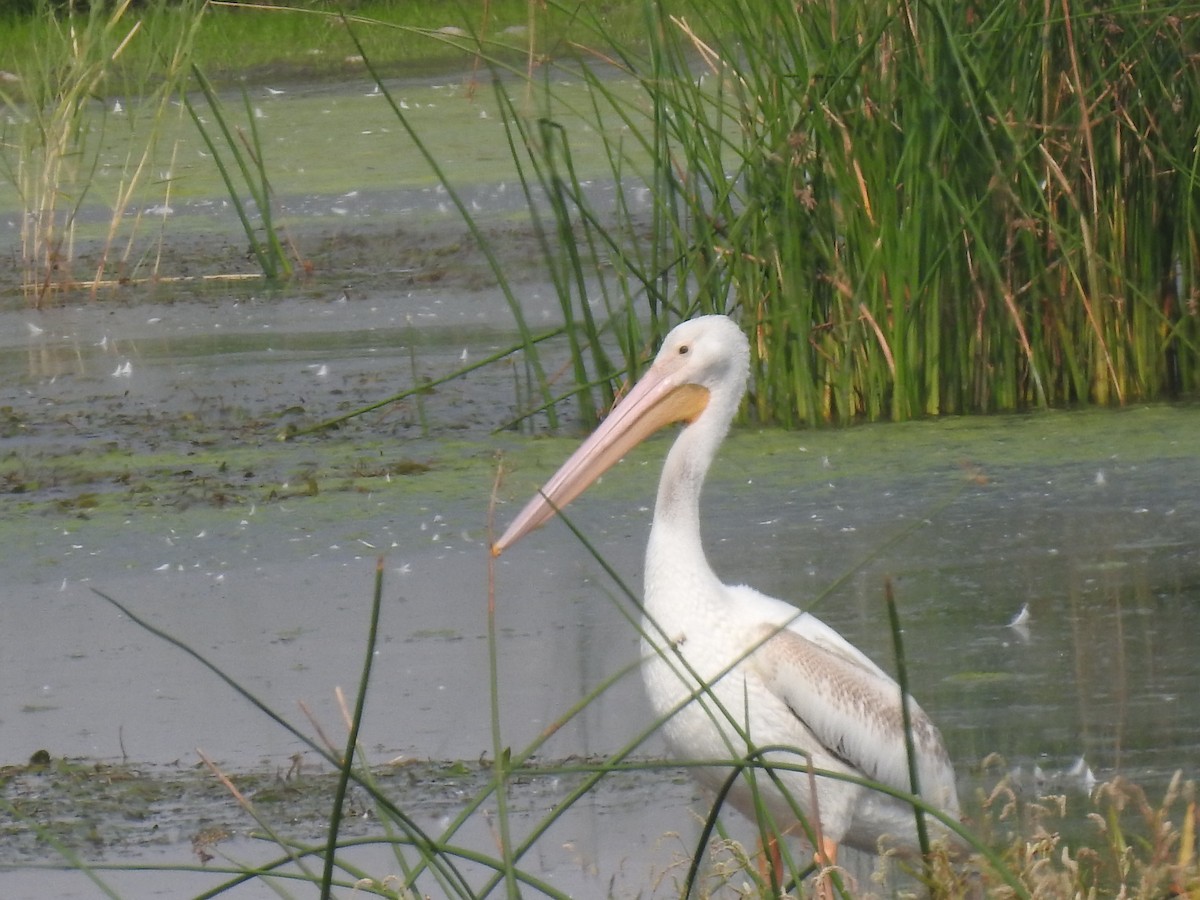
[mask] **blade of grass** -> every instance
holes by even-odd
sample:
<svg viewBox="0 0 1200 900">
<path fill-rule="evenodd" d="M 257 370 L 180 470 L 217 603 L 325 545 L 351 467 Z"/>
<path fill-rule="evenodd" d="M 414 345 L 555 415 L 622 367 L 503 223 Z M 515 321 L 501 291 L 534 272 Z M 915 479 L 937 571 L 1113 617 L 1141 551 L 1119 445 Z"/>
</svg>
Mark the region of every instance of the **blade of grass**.
<svg viewBox="0 0 1200 900">
<path fill-rule="evenodd" d="M 44 842 L 54 850 L 73 871 L 80 872 L 103 895 L 111 900 L 121 900 L 121 896 L 98 875 L 97 870 L 105 867 L 90 864 L 77 854 L 67 843 L 63 841 L 49 828 L 27 815 L 6 797 L 0 795 L 0 808 L 11 822 L 22 822 L 37 835 L 39 840 Z"/>
<path fill-rule="evenodd" d="M 506 894 L 510 900 L 517 900 L 520 896 L 517 883 L 515 860 L 512 855 L 512 839 L 510 831 L 508 804 L 508 785 L 511 750 L 504 745 L 500 709 L 500 687 L 495 594 L 494 557 L 488 553 L 487 584 L 487 633 L 490 723 L 493 746 L 493 775 L 501 856 Z M 488 506 L 488 542 L 490 546 L 493 532 L 494 512 L 497 494 L 503 471 L 497 468 Z"/>
<path fill-rule="evenodd" d="M 185 93 L 183 101 L 214 161 L 225 185 L 231 202 L 240 221 L 250 247 L 265 277 L 272 280 L 277 276 L 273 257 L 263 245 L 250 219 L 246 205 L 212 133 L 191 101 Z M 192 66 L 193 74 L 215 120 L 225 146 L 241 174 L 243 183 L 254 193 L 253 182 L 249 169 L 214 89 L 198 67 Z"/>
<path fill-rule="evenodd" d="M 386 100 L 393 114 L 441 184 L 445 187 L 448 195 L 486 259 L 506 300 L 524 344 L 529 361 L 533 368 L 539 388 L 544 397 L 548 397 L 548 388 L 523 311 L 500 262 L 460 194 L 449 181 L 435 154 L 417 132 L 374 67 L 361 42 L 356 29 L 343 13 L 341 17 L 347 33 L 357 49 L 372 80 Z M 549 415 L 551 427 L 557 427 L 557 417 L 552 409 Z"/>
<path fill-rule="evenodd" d="M 897 683 L 899 687 L 899 697 L 911 795 L 921 796 L 919 772 L 919 761 L 913 735 L 911 707 L 911 699 L 908 688 L 907 659 L 904 652 L 900 620 L 891 579 L 887 578 L 884 583 L 884 594 L 896 663 Z M 920 807 L 914 806 L 915 822 L 919 848 L 923 859 L 928 860 L 930 853 L 930 845 L 924 812 Z"/>
<path fill-rule="evenodd" d="M 278 440 L 288 440 L 334 428 L 358 416 L 404 400 L 411 396 L 426 392 L 441 385 L 458 379 L 469 373 L 509 357 L 521 351 L 562 334 L 562 328 L 558 328 L 524 338 L 521 343 L 495 352 L 449 374 L 407 389 L 346 413 L 303 428 L 289 429 L 278 435 Z"/>
<path fill-rule="evenodd" d="M 115 608 L 148 633 L 178 649 L 196 661 L 264 715 L 298 740 L 336 769 L 341 769 L 342 761 L 291 723 L 189 644 L 157 627 L 124 604 L 102 591 L 92 587 L 92 592 Z M 441 848 L 408 816 L 386 797 L 372 793 L 373 798 L 405 829 L 405 835 L 439 870 L 440 876 L 465 890 L 467 883 L 461 874 L 440 856 Z M 253 876 L 247 875 L 214 890 L 218 893 Z M 371 789 L 355 772 L 350 776 L 369 793 Z"/>
<path fill-rule="evenodd" d="M 377 561 L 373 594 L 361 673 L 355 699 L 355 704 L 339 769 L 339 775 L 329 822 L 329 832 L 326 846 L 325 861 L 320 883 L 322 900 L 331 898 L 335 862 L 337 855 L 340 828 L 344 812 L 347 791 L 351 778 L 375 652 L 382 599 L 384 562 L 381 556 Z"/>
</svg>

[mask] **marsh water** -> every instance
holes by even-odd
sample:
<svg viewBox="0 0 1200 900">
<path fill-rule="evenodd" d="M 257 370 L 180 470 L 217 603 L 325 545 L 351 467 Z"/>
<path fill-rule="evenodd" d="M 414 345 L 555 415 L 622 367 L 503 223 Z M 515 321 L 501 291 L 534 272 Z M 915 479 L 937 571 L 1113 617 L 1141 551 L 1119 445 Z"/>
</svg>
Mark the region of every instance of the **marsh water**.
<svg viewBox="0 0 1200 900">
<path fill-rule="evenodd" d="M 637 676 L 634 608 L 586 549 L 558 522 L 527 539 L 494 566 L 497 734 L 493 730 L 486 539 L 497 460 L 508 468 L 494 516 L 503 523 L 576 444 L 570 421 L 555 438 L 501 430 L 516 409 L 513 368 L 498 364 L 358 419 L 331 434 L 277 442 L 287 423 L 316 421 L 443 375 L 516 342 L 504 298 L 479 278 L 414 279 L 377 236 L 347 269 L 354 286 L 327 279 L 272 296 L 237 286 L 169 297 L 136 295 L 0 312 L 4 486 L 0 507 L 4 568 L 0 602 L 0 765 L 8 766 L 7 798 L 34 819 L 51 805 L 51 774 L 21 768 L 37 750 L 87 766 L 121 766 L 178 791 L 129 815 L 99 806 L 61 813 L 54 828 L 87 836 L 70 850 L 101 864 L 194 864 L 196 834 L 213 827 L 229 833 L 212 851 L 245 861 L 271 856 L 236 803 L 192 792 L 199 749 L 230 775 L 276 776 L 282 785 L 329 770 L 305 746 L 184 651 L 141 627 L 95 592 L 100 591 L 195 651 L 307 734 L 344 739 L 335 688 L 353 693 L 361 668 L 377 559 L 384 565 L 383 611 L 361 742 L 372 762 L 392 765 L 397 803 L 435 834 L 477 793 L 496 747 L 519 751 L 537 740 L 609 677 L 631 669 L 538 748 L 539 763 L 565 768 L 623 749 L 651 720 Z M 895 585 L 913 693 L 940 726 L 969 799 L 1009 773 L 1028 795 L 1072 794 L 1081 824 L 1091 785 L 1124 775 L 1158 798 L 1175 771 L 1195 779 L 1200 762 L 1200 502 L 1200 409 L 1183 405 L 946 420 L 788 433 L 735 429 L 705 489 L 707 551 L 719 574 L 809 607 L 890 670 L 894 655 L 884 607 L 884 580 Z M 683 774 L 666 766 L 608 778 L 537 841 L 522 863 L 537 876 L 578 896 L 671 896 L 707 805 Z M 655 481 L 668 434 L 630 457 L 572 509 L 572 519 L 636 594 Z M 77 873 L 45 870 L 62 856 L 25 821 L 5 813 L 0 897 L 96 896 L 96 886 Z M 219 874 L 103 871 L 102 878 L 124 897 L 189 896 L 222 879 Z M 337 206 L 334 245 L 377 223 L 337 199 L 349 195 L 376 213 L 388 195 L 376 183 L 305 193 L 306 202 Z M 567 772 L 515 784 L 512 803 L 517 831 L 537 824 L 577 781 Z M 445 199 L 416 187 L 384 219 L 409 222 L 391 240 L 413 240 Z M 459 844 L 494 853 L 495 803 L 490 801 L 459 833 Z M 554 321 L 550 292 L 531 278 L 522 296 L 533 321 Z M 307 840 L 320 840 L 321 812 L 272 807 Z M 638 760 L 660 760 L 664 748 L 653 734 L 632 751 Z M 360 861 L 379 880 L 397 867 L 381 852 Z M 297 104 L 335 103 L 340 93 L 293 91 Z M 260 883 L 230 896 L 273 896 Z M 268 112 L 286 121 L 286 96 Z"/>
</svg>

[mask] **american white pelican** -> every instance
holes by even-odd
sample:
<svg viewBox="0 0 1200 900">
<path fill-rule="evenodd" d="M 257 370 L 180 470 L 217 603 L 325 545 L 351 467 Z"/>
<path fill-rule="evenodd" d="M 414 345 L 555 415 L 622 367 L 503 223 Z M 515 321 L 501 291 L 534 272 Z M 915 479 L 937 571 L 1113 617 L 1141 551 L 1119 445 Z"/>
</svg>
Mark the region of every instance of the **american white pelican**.
<svg viewBox="0 0 1200 900">
<path fill-rule="evenodd" d="M 688 760 L 741 760 L 754 748 L 783 745 L 797 750 L 768 752 L 767 761 L 804 765 L 807 752 L 813 767 L 868 778 L 905 792 L 910 790 L 899 687 L 883 670 L 821 620 L 746 586 L 725 586 L 712 571 L 701 546 L 699 499 L 704 478 L 745 391 L 749 364 L 749 344 L 739 328 L 723 315 L 685 321 L 670 332 L 650 369 L 598 428 L 522 510 L 491 550 L 496 556 L 569 503 L 644 438 L 669 423 L 685 422 L 664 463 L 646 556 L 644 586 L 646 688 L 673 753 Z M 779 780 L 816 833 L 818 861 L 833 864 L 839 843 L 876 853 L 880 837 L 890 836 L 899 848 L 917 847 L 913 807 L 884 794 L 843 781 L 776 769 Z M 922 798 L 958 818 L 954 772 L 937 728 L 916 704 L 909 701 Z M 769 778 L 758 772 L 756 786 L 779 834 L 802 832 L 793 807 Z M 730 795 L 735 806 L 753 817 L 752 787 L 743 779 Z M 730 768 L 697 769 L 710 788 L 724 783 Z"/>
</svg>

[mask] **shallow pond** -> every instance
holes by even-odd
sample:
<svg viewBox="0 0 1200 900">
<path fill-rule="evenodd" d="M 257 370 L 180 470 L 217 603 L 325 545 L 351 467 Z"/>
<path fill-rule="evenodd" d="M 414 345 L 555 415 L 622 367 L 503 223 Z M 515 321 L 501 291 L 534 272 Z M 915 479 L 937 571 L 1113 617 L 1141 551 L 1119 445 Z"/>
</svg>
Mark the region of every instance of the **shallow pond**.
<svg viewBox="0 0 1200 900">
<path fill-rule="evenodd" d="M 362 743 L 375 761 L 473 762 L 492 753 L 487 645 L 487 508 L 497 449 L 514 469 L 502 488 L 501 522 L 569 451 L 575 440 L 486 436 L 511 405 L 508 379 L 485 371 L 426 398 L 425 423 L 454 440 L 425 438 L 414 408 L 378 412 L 332 436 L 278 444 L 279 414 L 300 403 L 314 418 L 406 384 L 412 365 L 399 326 L 364 301 L 328 317 L 329 304 L 293 302 L 226 310 L 220 342 L 203 332 L 196 306 L 116 312 L 88 306 L 44 315 L 42 333 L 5 343 L 0 360 L 10 394 L 3 511 L 6 580 L 0 616 L 0 761 L 21 764 L 35 751 L 110 763 L 133 759 L 149 777 L 184 780 L 199 747 L 228 772 L 286 772 L 303 746 L 181 651 L 139 628 L 90 590 L 96 587 L 195 649 L 307 733 L 301 701 L 330 734 L 341 734 L 334 687 L 352 690 L 360 669 L 376 557 L 385 559 L 385 606 Z M 721 575 L 809 605 L 885 665 L 892 659 L 882 600 L 885 575 L 895 580 L 915 693 L 941 726 L 969 796 L 1000 770 L 1019 767 L 1057 789 L 1056 777 L 1082 756 L 1100 781 L 1120 772 L 1157 793 L 1176 768 L 1195 777 L 1200 739 L 1195 639 L 1200 623 L 1198 412 L 1188 407 L 951 420 L 801 433 L 735 432 L 714 472 L 704 501 L 710 554 Z M 626 600 L 564 528 L 557 524 L 524 541 L 496 566 L 501 746 L 523 748 L 638 652 Z M 581 895 L 601 895 L 614 881 L 633 895 L 685 852 L 704 802 L 676 771 L 612 782 L 538 844 L 538 874 Z M 663 441 L 633 456 L 574 508 L 574 519 L 635 590 Z M 231 802 L 224 809 L 173 807 L 146 817 L 155 841 L 99 815 L 95 853 L 100 859 L 188 862 L 201 823 L 217 821 L 234 835 L 226 853 L 253 858 L 255 848 L 236 843 L 251 825 Z M 622 679 L 539 750 L 541 761 L 599 757 L 617 750 L 650 720 L 636 676 Z M 435 375 L 508 340 L 482 327 L 455 342 L 432 328 L 417 355 L 418 371 Z M 446 790 L 420 779 L 398 795 L 434 828 L 473 785 Z M 566 792 L 569 780 L 547 779 L 516 793 L 530 823 Z M 116 374 L 122 354 L 102 338 L 116 326 L 135 353 L 130 374 Z M 15 896 L 45 872 L 0 872 L 3 895 Z M 124 873 L 112 882 L 139 897 L 138 877 Z M 197 891 L 193 875 L 161 895 Z M 491 841 L 483 822 L 463 840 Z M 26 863 L 54 858 L 23 846 Z M 653 737 L 635 755 L 661 756 Z M 1028 625 L 1008 625 L 1027 603 Z M 72 360 L 50 374 L 45 359 Z M 993 752 L 1005 762 L 979 768 Z"/>
<path fill-rule="evenodd" d="M 513 414 L 513 371 L 498 365 L 360 419 L 335 433 L 280 444 L 284 426 L 340 413 L 513 344 L 502 297 L 464 285 L 388 288 L 390 262 L 375 254 L 360 265 L 369 290 L 306 289 L 284 300 L 228 292 L 162 305 L 100 304 L 0 313 L 1 536 L 5 578 L 0 598 L 0 764 L 7 766 L 6 798 L 96 863 L 195 863 L 194 838 L 212 828 L 230 835 L 207 851 L 247 861 L 268 856 L 245 813 L 194 769 L 198 747 L 228 773 L 297 787 L 298 805 L 269 808 L 303 840 L 319 840 L 329 787 L 316 756 L 194 659 L 138 626 L 92 591 L 98 589 L 188 645 L 310 736 L 302 702 L 336 743 L 343 733 L 334 688 L 354 689 L 361 668 L 376 558 L 385 560 L 384 610 L 361 743 L 374 762 L 392 764 L 396 800 L 422 827 L 437 833 L 481 787 L 480 757 L 527 747 L 639 652 L 628 601 L 560 523 L 526 539 L 495 567 L 499 737 L 492 734 L 488 645 L 488 508 L 498 451 L 511 469 L 500 491 L 502 523 L 571 450 L 577 438 L 535 440 L 493 431 Z M 736 431 L 712 475 L 704 503 L 708 549 L 718 573 L 811 608 L 888 668 L 892 659 L 882 595 L 885 577 L 895 583 L 914 692 L 942 729 L 968 798 L 1019 767 L 1025 787 L 1083 794 L 1086 775 L 1064 775 L 1082 758 L 1097 781 L 1122 773 L 1158 796 L 1174 770 L 1194 779 L 1200 761 L 1200 655 L 1194 651 L 1200 627 L 1200 409 L 1161 407 L 912 423 L 799 433 Z M 536 875 L 578 896 L 671 896 L 707 805 L 677 769 L 610 777 L 536 843 L 523 863 Z M 636 592 L 663 440 L 631 457 L 573 508 L 573 520 Z M 640 733 L 651 716 L 632 672 L 551 735 L 537 759 L 558 766 L 609 755 Z M 36 868 L 60 857 L 22 821 L 5 812 L 0 897 L 95 896 L 96 887 L 79 875 Z M 218 874 L 102 873 L 124 896 L 190 896 L 221 879 Z M 514 828 L 531 829 L 575 784 L 570 774 L 532 778 L 513 787 Z M 89 790 L 72 796 L 67 774 L 18 768 L 39 749 L 94 769 Z M 461 844 L 492 852 L 494 802 L 460 831 Z M 131 765 L 149 799 L 108 806 Z M 553 321 L 555 304 L 532 287 L 523 298 L 531 321 Z M 380 879 L 397 865 L 382 853 L 359 861 Z M 652 736 L 633 755 L 655 761 L 663 746 Z M 264 885 L 248 885 L 232 896 L 275 896 Z M 330 214 L 354 227 L 353 207 Z"/>
</svg>

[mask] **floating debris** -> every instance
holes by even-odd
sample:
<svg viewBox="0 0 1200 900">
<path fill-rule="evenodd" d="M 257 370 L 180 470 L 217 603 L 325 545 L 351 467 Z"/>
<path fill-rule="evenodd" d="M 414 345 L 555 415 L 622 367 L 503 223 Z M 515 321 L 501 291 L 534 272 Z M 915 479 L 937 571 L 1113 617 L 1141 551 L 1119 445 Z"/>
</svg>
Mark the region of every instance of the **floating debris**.
<svg viewBox="0 0 1200 900">
<path fill-rule="evenodd" d="M 1008 628 L 1015 632 L 1022 642 L 1028 642 L 1030 639 L 1030 629 L 1029 624 L 1032 619 L 1028 603 L 1024 603 L 1019 611 L 1008 624 Z"/>
<path fill-rule="evenodd" d="M 1081 755 L 1069 769 L 1064 772 L 1062 777 L 1081 789 L 1086 793 L 1090 795 L 1096 784 L 1097 780 L 1092 770 L 1086 762 L 1085 757 Z"/>
</svg>

